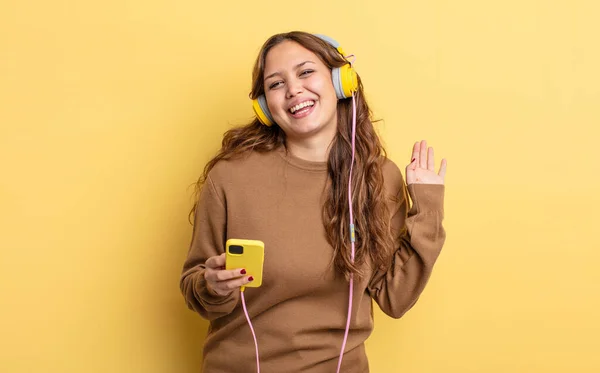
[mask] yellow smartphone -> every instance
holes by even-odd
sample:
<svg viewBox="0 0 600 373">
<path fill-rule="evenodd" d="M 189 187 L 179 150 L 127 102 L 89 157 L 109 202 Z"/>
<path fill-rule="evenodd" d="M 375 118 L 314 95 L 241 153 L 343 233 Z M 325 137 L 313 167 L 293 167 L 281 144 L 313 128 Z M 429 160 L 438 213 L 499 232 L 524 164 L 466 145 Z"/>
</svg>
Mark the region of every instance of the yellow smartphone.
<svg viewBox="0 0 600 373">
<path fill-rule="evenodd" d="M 261 287 L 263 275 L 264 251 L 264 243 L 258 240 L 236 239 L 230 239 L 226 241 L 226 269 L 229 270 L 242 268 L 246 270 L 246 276 L 253 276 L 253 281 L 248 283 L 245 287 Z"/>
</svg>

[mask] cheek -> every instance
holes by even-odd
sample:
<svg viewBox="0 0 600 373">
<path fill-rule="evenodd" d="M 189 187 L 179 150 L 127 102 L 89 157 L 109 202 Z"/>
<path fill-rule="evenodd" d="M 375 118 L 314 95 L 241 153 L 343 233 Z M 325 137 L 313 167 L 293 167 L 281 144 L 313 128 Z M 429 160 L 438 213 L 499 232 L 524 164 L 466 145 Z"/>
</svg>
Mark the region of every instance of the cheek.
<svg viewBox="0 0 600 373">
<path fill-rule="evenodd" d="M 278 92 L 272 92 L 264 94 L 267 102 L 267 105 L 271 113 L 275 113 L 281 108 L 282 102 L 281 104 L 281 99 L 277 93 Z"/>
<path fill-rule="evenodd" d="M 333 84 L 331 80 L 331 76 L 327 75 L 329 76 L 324 76 L 320 79 L 315 87 L 321 94 L 323 96 L 324 96 L 329 99 L 335 100 L 337 101 L 335 90 L 333 86 Z"/>
</svg>

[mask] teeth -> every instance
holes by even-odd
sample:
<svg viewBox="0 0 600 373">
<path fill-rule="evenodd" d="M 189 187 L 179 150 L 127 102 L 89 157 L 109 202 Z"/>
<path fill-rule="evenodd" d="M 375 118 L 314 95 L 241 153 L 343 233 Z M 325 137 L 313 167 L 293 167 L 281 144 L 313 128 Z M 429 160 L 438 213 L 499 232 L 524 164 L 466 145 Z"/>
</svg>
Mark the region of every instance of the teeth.
<svg viewBox="0 0 600 373">
<path fill-rule="evenodd" d="M 289 109 L 292 114 L 301 109 L 305 107 L 312 106 L 314 105 L 314 101 L 306 101 L 304 102 L 299 104 Z"/>
</svg>

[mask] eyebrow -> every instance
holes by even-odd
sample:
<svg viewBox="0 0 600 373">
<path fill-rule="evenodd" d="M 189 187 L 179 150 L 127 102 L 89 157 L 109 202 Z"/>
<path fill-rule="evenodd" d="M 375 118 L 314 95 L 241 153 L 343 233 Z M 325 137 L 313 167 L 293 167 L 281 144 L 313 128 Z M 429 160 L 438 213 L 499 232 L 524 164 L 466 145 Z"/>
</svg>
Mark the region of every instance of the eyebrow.
<svg viewBox="0 0 600 373">
<path fill-rule="evenodd" d="M 296 65 L 295 68 L 296 69 L 297 69 L 308 63 L 311 63 L 315 64 L 315 62 L 308 60 L 303 62 L 302 62 Z M 265 81 L 277 75 L 281 75 L 281 73 L 280 72 L 276 72 L 264 78 L 264 82 Z"/>
</svg>

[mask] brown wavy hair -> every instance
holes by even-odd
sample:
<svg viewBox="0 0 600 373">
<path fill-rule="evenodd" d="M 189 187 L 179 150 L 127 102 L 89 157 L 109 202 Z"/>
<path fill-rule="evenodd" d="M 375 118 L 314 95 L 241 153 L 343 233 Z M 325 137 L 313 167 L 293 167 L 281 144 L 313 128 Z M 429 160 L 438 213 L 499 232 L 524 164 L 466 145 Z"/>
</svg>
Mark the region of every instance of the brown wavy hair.
<svg viewBox="0 0 600 373">
<path fill-rule="evenodd" d="M 353 209 L 355 232 L 355 262 L 351 262 L 351 248 L 349 228 L 348 184 L 352 150 L 351 146 L 352 126 L 352 99 L 337 100 L 337 133 L 331 145 L 327 164 L 328 174 L 331 180 L 326 189 L 327 196 L 323 206 L 322 217 L 328 241 L 334 249 L 333 263 L 337 272 L 347 277 L 351 274 L 360 279 L 364 277 L 366 263 L 375 269 L 388 267 L 393 243 L 390 224 L 390 214 L 386 205 L 382 167 L 386 154 L 371 120 L 372 114 L 365 99 L 362 83 L 358 76 L 358 90 L 355 94 L 357 115 L 356 119 L 355 162 L 352 175 Z M 220 151 L 207 163 L 201 176 L 196 184 L 196 194 L 198 195 L 211 169 L 221 160 L 233 158 L 250 151 L 269 152 L 286 145 L 284 132 L 277 124 L 270 127 L 261 124 L 256 118 L 247 125 L 229 130 L 224 135 Z M 335 48 L 318 37 L 306 32 L 295 31 L 273 35 L 263 45 L 256 60 L 253 71 L 250 98 L 254 99 L 264 93 L 263 81 L 266 56 L 270 49 L 282 42 L 287 40 L 295 42 L 316 54 L 328 68 L 341 67 L 348 62 Z M 193 216 L 195 204 L 189 216 Z"/>
</svg>

